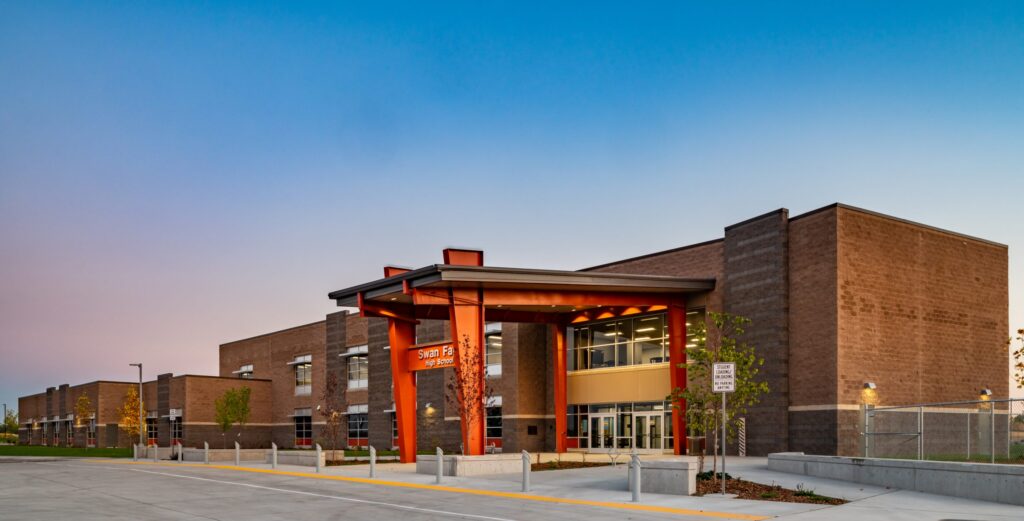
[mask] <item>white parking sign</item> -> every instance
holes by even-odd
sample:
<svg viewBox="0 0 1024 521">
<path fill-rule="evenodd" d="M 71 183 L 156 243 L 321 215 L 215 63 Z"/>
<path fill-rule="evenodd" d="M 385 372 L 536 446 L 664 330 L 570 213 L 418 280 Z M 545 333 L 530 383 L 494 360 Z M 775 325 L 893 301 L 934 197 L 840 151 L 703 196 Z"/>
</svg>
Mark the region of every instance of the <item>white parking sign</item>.
<svg viewBox="0 0 1024 521">
<path fill-rule="evenodd" d="M 731 362 L 713 363 L 713 392 L 717 393 L 722 392 L 735 392 L 735 363 Z"/>
</svg>

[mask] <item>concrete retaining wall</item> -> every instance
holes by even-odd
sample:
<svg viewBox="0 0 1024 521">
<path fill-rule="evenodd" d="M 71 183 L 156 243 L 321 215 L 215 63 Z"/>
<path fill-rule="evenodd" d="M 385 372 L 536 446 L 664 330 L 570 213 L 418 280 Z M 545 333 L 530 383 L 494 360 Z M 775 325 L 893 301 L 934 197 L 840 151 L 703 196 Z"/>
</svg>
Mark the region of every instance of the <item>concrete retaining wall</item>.
<svg viewBox="0 0 1024 521">
<path fill-rule="evenodd" d="M 921 492 L 1019 505 L 1024 505 L 1024 466 L 1012 465 L 950 462 L 806 455 L 802 453 L 777 453 L 768 455 L 768 465 L 771 470 L 916 491 Z"/>
<path fill-rule="evenodd" d="M 279 451 L 277 457 L 278 465 L 290 465 L 316 467 L 316 451 L 309 450 L 295 451 Z M 322 451 L 320 455 L 320 464 L 321 468 L 325 468 L 327 455 L 329 451 Z M 265 451 L 265 463 L 272 463 L 272 451 Z M 339 457 L 343 457 L 343 451 L 337 451 Z"/>
<path fill-rule="evenodd" d="M 518 473 L 522 471 L 522 459 L 520 454 L 494 454 L 490 455 L 469 456 L 457 455 L 444 455 L 443 476 L 465 476 Z M 436 475 L 437 463 L 437 457 L 433 455 L 417 455 L 416 472 L 422 474 Z"/>
<path fill-rule="evenodd" d="M 235 453 L 234 449 L 210 449 L 209 454 L 210 463 L 234 463 Z M 266 455 L 268 451 L 265 449 L 241 449 L 239 452 L 239 459 L 243 462 L 262 462 L 266 461 Z M 183 454 L 183 460 L 189 462 L 204 462 L 204 449 L 199 449 L 185 448 Z"/>
</svg>

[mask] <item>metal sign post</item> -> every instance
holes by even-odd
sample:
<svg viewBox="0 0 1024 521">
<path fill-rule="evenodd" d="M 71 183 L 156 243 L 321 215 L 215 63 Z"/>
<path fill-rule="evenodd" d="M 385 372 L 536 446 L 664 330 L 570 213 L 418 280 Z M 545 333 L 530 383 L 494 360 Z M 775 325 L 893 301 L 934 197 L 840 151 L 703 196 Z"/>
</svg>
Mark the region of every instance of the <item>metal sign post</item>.
<svg viewBox="0 0 1024 521">
<path fill-rule="evenodd" d="M 722 460 L 722 494 L 726 494 L 726 468 L 725 453 L 727 425 L 728 419 L 726 409 L 727 404 L 726 393 L 735 392 L 735 362 L 721 362 L 713 364 L 713 392 L 720 392 L 722 395 L 722 413 L 721 434 L 722 438 L 720 451 Z"/>
</svg>

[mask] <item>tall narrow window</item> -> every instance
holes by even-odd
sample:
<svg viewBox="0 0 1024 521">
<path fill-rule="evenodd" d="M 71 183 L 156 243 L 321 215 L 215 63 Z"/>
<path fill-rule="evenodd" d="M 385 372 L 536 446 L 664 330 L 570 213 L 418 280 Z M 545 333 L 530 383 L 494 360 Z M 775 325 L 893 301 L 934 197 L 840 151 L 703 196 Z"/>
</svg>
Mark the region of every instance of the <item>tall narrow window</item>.
<svg viewBox="0 0 1024 521">
<path fill-rule="evenodd" d="M 348 358 L 347 367 L 349 389 L 360 389 L 368 387 L 368 376 L 369 372 L 368 363 L 368 345 L 363 345 L 349 348 L 340 356 Z"/>
<path fill-rule="evenodd" d="M 501 356 L 502 352 L 502 323 L 488 323 L 485 327 L 485 332 L 484 337 L 486 350 L 485 353 L 486 375 L 491 377 L 500 376 L 502 373 Z"/>
<path fill-rule="evenodd" d="M 493 444 L 500 447 L 502 435 L 502 399 L 500 396 L 490 397 L 487 403 L 485 409 L 486 440 L 488 444 Z"/>
<path fill-rule="evenodd" d="M 74 445 L 74 435 L 73 424 L 72 420 L 67 420 L 65 423 L 66 428 L 65 431 L 65 445 L 69 447 Z"/>
<path fill-rule="evenodd" d="M 146 424 L 147 438 L 148 444 L 158 444 L 158 418 L 151 417 L 146 419 Z"/>
<path fill-rule="evenodd" d="M 297 356 L 290 364 L 294 366 L 295 378 L 295 396 L 311 395 L 312 371 L 311 355 Z"/>
<path fill-rule="evenodd" d="M 182 443 L 182 422 L 181 418 L 171 418 L 171 441 L 172 445 L 176 443 Z"/>
<path fill-rule="evenodd" d="M 92 447 L 96 447 L 96 422 L 95 418 L 89 418 L 87 425 L 87 431 L 86 440 L 87 446 Z"/>
<path fill-rule="evenodd" d="M 307 448 L 312 446 L 312 420 L 310 407 L 302 409 L 295 409 L 293 415 L 294 422 L 295 442 L 295 447 L 305 447 Z"/>
<path fill-rule="evenodd" d="M 360 405 L 350 405 L 348 409 L 348 445 L 351 447 L 362 447 L 367 445 L 368 437 L 368 407 L 365 403 Z"/>
</svg>

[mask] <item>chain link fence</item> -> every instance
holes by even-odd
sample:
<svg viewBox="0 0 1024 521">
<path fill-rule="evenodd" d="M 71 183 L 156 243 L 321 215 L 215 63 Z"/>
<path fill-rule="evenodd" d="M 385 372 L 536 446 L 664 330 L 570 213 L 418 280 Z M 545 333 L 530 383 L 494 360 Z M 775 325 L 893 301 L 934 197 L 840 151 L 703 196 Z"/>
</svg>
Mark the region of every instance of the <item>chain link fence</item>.
<svg viewBox="0 0 1024 521">
<path fill-rule="evenodd" d="M 879 407 L 865 406 L 861 409 L 861 422 L 863 457 L 999 463 L 1024 463 L 1024 400 L 1020 399 L 981 400 Z"/>
</svg>

